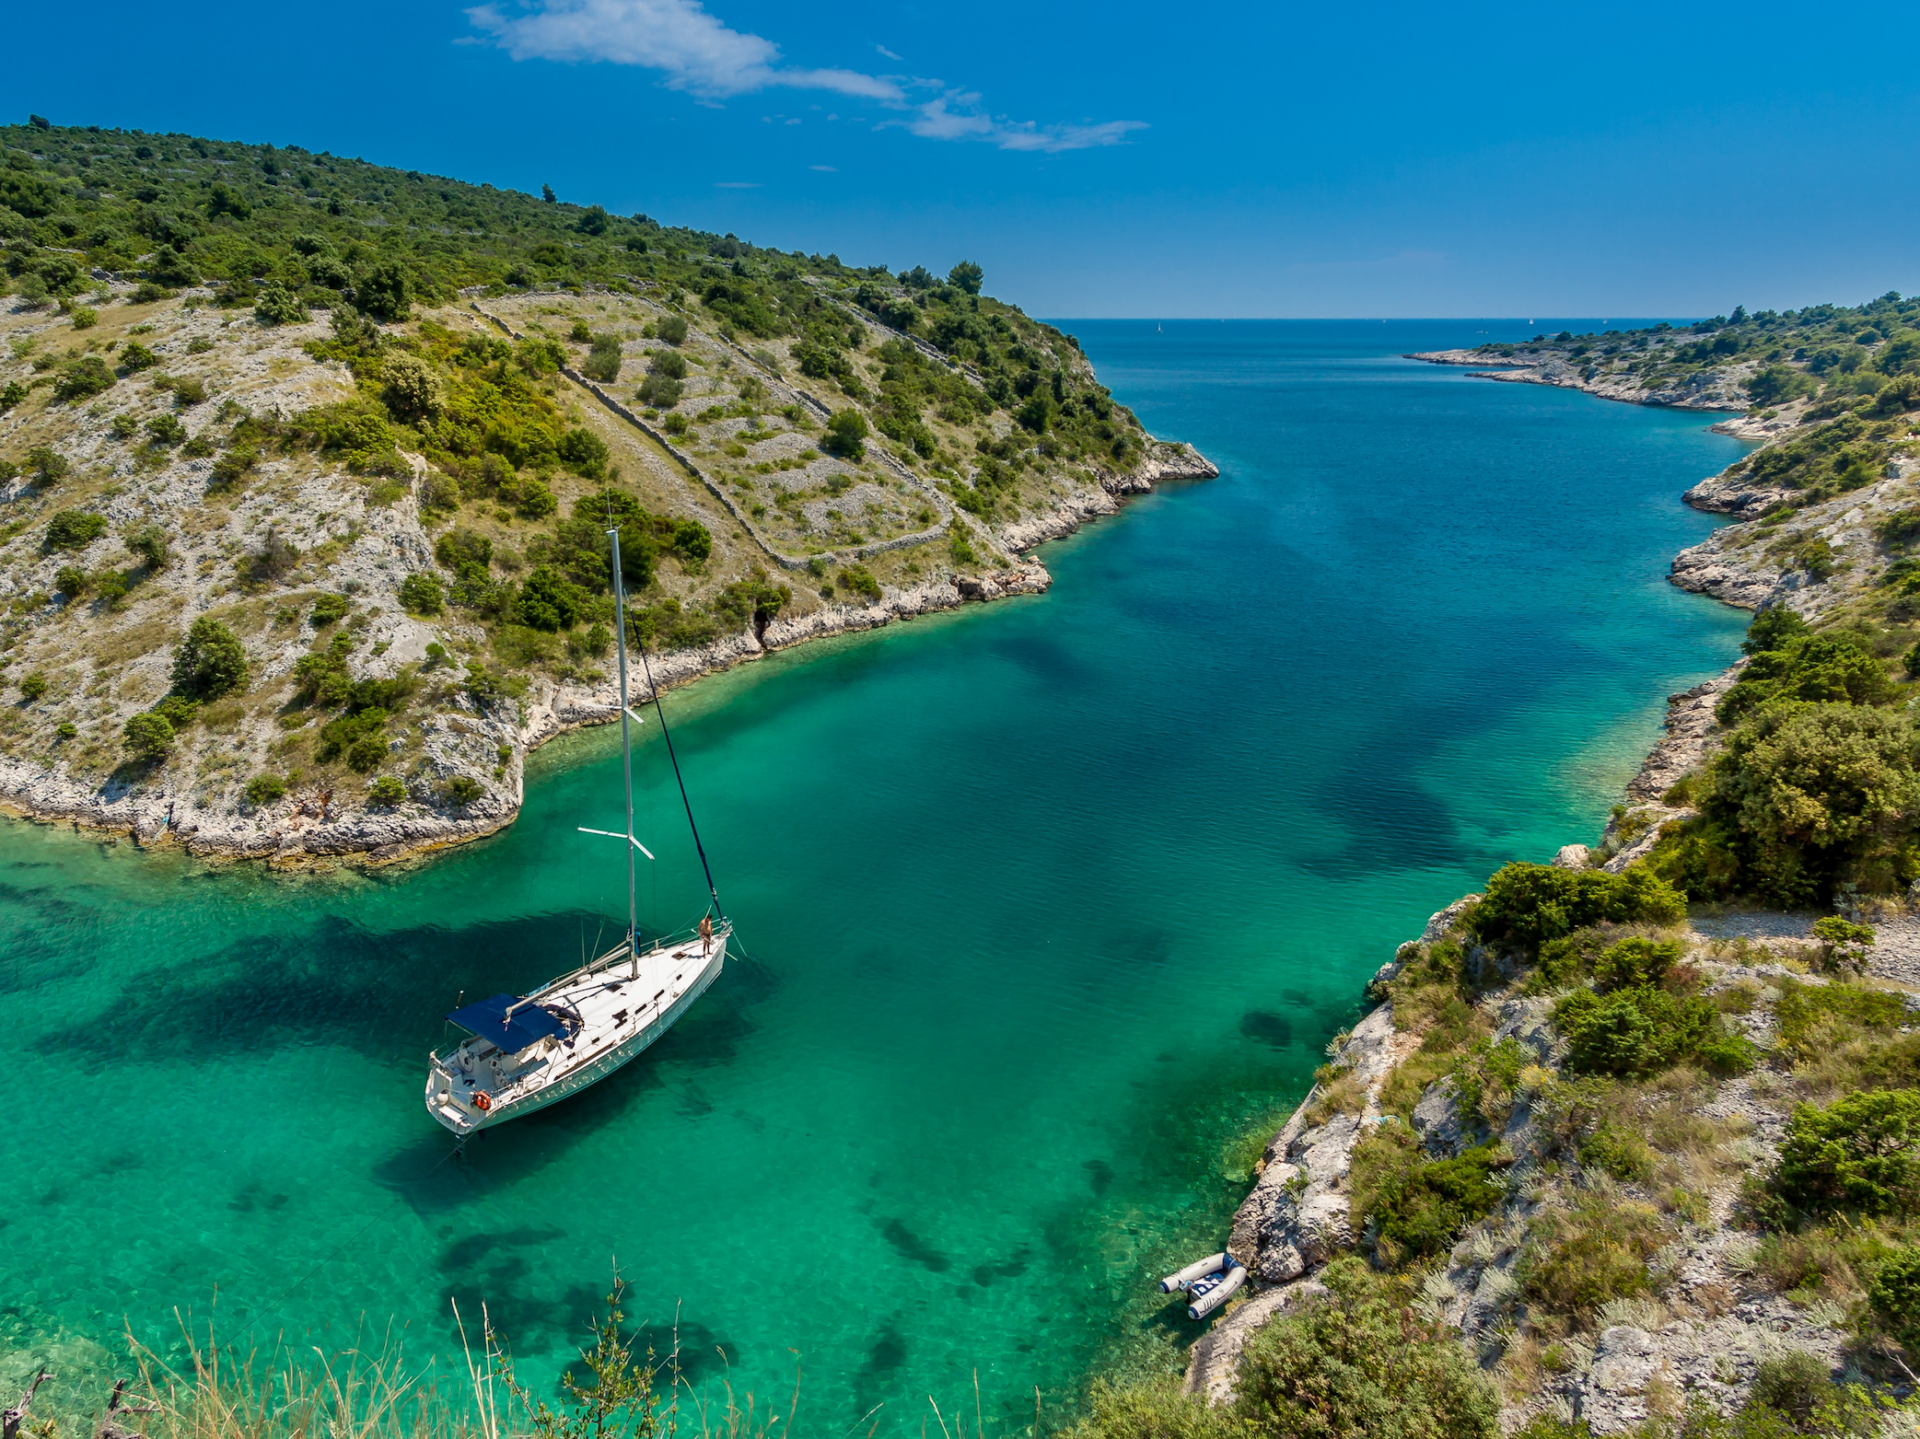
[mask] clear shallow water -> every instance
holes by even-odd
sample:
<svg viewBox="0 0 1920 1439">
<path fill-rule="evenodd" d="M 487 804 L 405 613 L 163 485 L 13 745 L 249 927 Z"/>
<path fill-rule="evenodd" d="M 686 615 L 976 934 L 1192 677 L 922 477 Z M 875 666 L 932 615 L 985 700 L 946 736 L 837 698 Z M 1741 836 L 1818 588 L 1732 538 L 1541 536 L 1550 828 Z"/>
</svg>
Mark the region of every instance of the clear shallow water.
<svg viewBox="0 0 1920 1439">
<path fill-rule="evenodd" d="M 1591 837 L 1657 729 L 1664 696 L 1728 662 L 1744 618 L 1665 584 L 1668 557 L 1711 527 L 1676 497 L 1740 452 L 1709 420 L 1467 378 L 1393 357 L 1527 327 L 1466 323 L 1076 323 L 1106 382 L 1157 432 L 1192 440 L 1222 466 L 1220 481 L 1169 488 L 1047 550 L 1054 592 L 786 654 L 677 694 L 678 736 L 721 887 L 750 953 L 653 1052 L 583 1096 L 478 1141 L 463 1165 L 421 1108 L 422 1063 L 457 995 L 523 987 L 570 963 L 622 909 L 618 855 L 574 826 L 613 827 L 618 760 L 610 734 L 569 739 L 536 759 L 526 812 L 511 832 L 403 875 L 292 880 L 201 867 L 23 824 L 0 827 L 0 1032 L 7 1037 L 15 1104 L 0 1144 L 0 1347 L 8 1371 L 50 1354 L 68 1385 L 111 1368 L 124 1329 L 165 1347 L 179 1306 L 217 1310 L 224 1337 L 341 1345 L 393 1323 L 414 1358 L 458 1359 L 448 1300 L 488 1309 L 535 1382 L 548 1384 L 620 1264 L 632 1314 L 680 1330 L 697 1384 L 715 1380 L 724 1348 L 737 1386 L 782 1393 L 803 1360 L 802 1426 L 842 1433 L 877 1403 L 883 1434 L 912 1432 L 931 1392 L 950 1408 L 977 1372 L 990 1424 L 1064 1414 L 1088 1365 L 1163 1363 L 1187 1329 L 1146 1296 L 1151 1277 L 1218 1242 L 1243 1186 L 1227 1174 L 1226 1146 L 1250 1120 L 1296 1100 L 1367 975 L 1428 916 L 1502 862 Z M 675 928 L 699 913 L 699 879 L 651 724 L 639 820 L 659 856 L 641 896 L 652 921 Z"/>
</svg>

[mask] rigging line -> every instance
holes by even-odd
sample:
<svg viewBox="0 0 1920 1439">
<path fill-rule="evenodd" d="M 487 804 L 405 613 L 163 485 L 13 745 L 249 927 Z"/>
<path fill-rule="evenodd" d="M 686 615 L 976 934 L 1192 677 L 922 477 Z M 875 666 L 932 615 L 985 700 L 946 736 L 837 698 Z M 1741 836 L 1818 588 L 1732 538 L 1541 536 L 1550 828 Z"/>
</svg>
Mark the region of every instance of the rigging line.
<svg viewBox="0 0 1920 1439">
<path fill-rule="evenodd" d="M 639 639 L 636 630 L 635 647 L 642 659 L 643 669 L 655 706 L 686 814 L 715 910 L 724 919 L 724 909 L 719 900 L 704 847 L 699 835 L 665 716 L 662 696 L 654 683 L 644 645 Z"/>
</svg>

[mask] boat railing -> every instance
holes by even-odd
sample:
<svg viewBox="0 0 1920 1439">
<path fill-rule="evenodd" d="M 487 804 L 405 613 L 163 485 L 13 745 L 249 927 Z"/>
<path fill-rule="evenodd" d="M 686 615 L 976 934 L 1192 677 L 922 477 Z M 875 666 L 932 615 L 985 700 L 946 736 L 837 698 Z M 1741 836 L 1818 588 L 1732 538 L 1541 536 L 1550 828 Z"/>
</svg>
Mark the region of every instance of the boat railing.
<svg viewBox="0 0 1920 1439">
<path fill-rule="evenodd" d="M 562 988 L 573 981 L 595 971 L 620 958 L 628 957 L 628 944 L 622 942 L 596 958 L 542 986 L 536 993 L 547 993 Z M 662 936 L 652 941 L 643 953 L 649 953 L 699 938 L 698 926 L 690 926 L 680 931 Z M 720 941 L 731 936 L 732 924 L 724 920 L 713 932 L 713 940 Z"/>
</svg>

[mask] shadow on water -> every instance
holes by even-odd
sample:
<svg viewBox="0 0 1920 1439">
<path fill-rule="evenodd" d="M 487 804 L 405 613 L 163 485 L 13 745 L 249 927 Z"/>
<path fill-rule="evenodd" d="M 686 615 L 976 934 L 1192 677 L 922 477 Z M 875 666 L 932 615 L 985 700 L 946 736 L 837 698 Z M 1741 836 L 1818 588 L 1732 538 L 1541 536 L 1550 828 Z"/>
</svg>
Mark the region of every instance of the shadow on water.
<svg viewBox="0 0 1920 1439">
<path fill-rule="evenodd" d="M 203 1060 L 229 1054 L 316 1044 L 337 1045 L 383 1061 L 440 1043 L 444 1015 L 463 993 L 470 999 L 504 991 L 519 993 L 577 959 L 554 943 L 554 937 L 603 923 L 599 915 L 561 913 L 453 928 L 430 926 L 376 933 L 343 918 L 326 917 L 306 940 L 264 933 L 242 937 L 194 964 L 135 975 L 95 1015 L 36 1037 L 33 1049 L 76 1062 L 90 1073 L 128 1062 Z M 699 1006 L 671 1035 L 679 1059 L 701 1066 L 730 1063 L 752 1029 L 740 1009 L 771 994 L 779 981 L 763 964 L 730 965 L 716 1000 Z"/>
</svg>

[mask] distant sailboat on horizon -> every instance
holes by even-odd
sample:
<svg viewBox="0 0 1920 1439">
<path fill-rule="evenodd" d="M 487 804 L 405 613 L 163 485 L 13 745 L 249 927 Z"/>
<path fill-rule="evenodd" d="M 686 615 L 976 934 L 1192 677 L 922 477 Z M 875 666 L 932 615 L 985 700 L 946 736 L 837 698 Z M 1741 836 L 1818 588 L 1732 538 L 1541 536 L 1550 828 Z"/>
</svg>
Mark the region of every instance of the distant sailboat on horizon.
<svg viewBox="0 0 1920 1439">
<path fill-rule="evenodd" d="M 584 832 L 625 841 L 630 922 L 624 941 L 591 961 L 522 997 L 502 994 L 459 1008 L 445 1017 L 470 1037 L 431 1052 L 424 1103 L 434 1119 L 463 1140 L 476 1131 L 540 1110 L 606 1077 L 662 1037 L 720 975 L 733 927 L 723 914 L 682 781 L 681 794 L 712 902 L 695 928 L 641 950 L 638 933 L 634 853 L 654 857 L 633 834 L 631 725 L 643 722 L 629 709 L 624 591 L 617 526 L 608 530 L 616 609 L 626 831 L 622 833 L 579 827 Z M 648 681 L 677 780 L 680 773 L 649 669 Z"/>
</svg>

